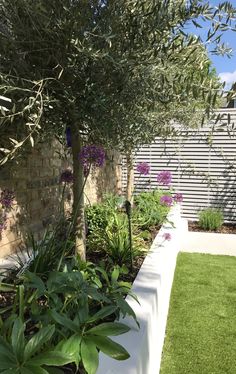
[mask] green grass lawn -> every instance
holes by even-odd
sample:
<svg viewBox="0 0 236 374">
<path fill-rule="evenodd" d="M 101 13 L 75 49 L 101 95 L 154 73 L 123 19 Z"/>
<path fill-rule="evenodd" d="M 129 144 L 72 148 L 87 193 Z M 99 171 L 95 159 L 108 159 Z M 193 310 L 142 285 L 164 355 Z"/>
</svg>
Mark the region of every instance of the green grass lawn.
<svg viewBox="0 0 236 374">
<path fill-rule="evenodd" d="M 196 254 L 180 253 L 177 260 L 177 264 L 171 296 L 166 335 L 162 359 L 161 374 L 236 374 L 236 257 L 224 256 L 216 256 L 205 254 Z"/>
</svg>

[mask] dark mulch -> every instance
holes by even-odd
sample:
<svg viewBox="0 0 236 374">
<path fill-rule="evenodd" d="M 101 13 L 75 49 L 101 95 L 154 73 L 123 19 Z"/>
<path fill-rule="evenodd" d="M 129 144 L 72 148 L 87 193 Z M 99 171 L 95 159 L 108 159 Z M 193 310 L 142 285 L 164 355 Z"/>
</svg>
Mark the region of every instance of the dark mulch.
<svg viewBox="0 0 236 374">
<path fill-rule="evenodd" d="M 232 234 L 236 234 L 236 224 L 223 224 L 221 228 L 217 230 L 213 231 L 205 230 L 201 228 L 198 224 L 198 222 L 194 221 L 189 221 L 188 223 L 188 227 L 189 231 L 202 232 L 212 232 L 219 233 Z"/>
</svg>

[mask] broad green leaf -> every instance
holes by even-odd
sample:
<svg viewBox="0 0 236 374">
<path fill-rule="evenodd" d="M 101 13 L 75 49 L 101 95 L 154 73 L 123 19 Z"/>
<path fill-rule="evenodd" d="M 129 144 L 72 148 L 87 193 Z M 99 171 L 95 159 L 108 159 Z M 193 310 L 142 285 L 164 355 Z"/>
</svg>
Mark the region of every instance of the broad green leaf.
<svg viewBox="0 0 236 374">
<path fill-rule="evenodd" d="M 103 319 L 108 316 L 112 314 L 117 310 L 117 306 L 113 305 L 109 306 L 106 306 L 101 309 L 91 317 L 89 319 L 87 322 L 94 322 L 100 319 Z"/>
<path fill-rule="evenodd" d="M 115 266 L 113 271 L 112 272 L 111 276 L 112 282 L 116 282 L 118 279 L 120 272 L 120 270 L 118 266 Z"/>
<path fill-rule="evenodd" d="M 28 342 L 25 347 L 24 356 L 24 358 L 26 361 L 39 350 L 42 346 L 44 344 L 51 338 L 55 330 L 55 326 L 54 325 L 50 325 L 45 327 L 44 327 L 35 334 Z"/>
<path fill-rule="evenodd" d="M 5 354 L 7 355 L 9 359 L 14 360 L 15 360 L 15 356 L 12 350 L 12 348 L 9 343 L 8 344 L 2 336 L 0 336 L 0 356 L 1 354 Z"/>
<path fill-rule="evenodd" d="M 32 366 L 28 365 L 20 369 L 19 373 L 22 374 L 48 374 L 48 372 L 40 367 Z"/>
<path fill-rule="evenodd" d="M 57 311 L 53 310 L 49 312 L 54 321 L 70 330 L 72 330 L 74 332 L 78 332 L 79 328 L 79 326 L 71 320 L 65 316 L 56 312 Z"/>
<path fill-rule="evenodd" d="M 14 354 L 16 355 L 18 361 L 21 362 L 22 362 L 24 352 L 25 344 L 25 340 L 24 335 L 25 325 L 20 318 L 17 318 L 14 323 L 13 326 L 11 338 L 11 342 Z"/>
<path fill-rule="evenodd" d="M 86 332 L 86 333 L 104 336 L 113 336 L 123 334 L 129 331 L 130 329 L 129 327 L 124 324 L 116 322 L 106 322 L 108 323 L 103 323 L 92 328 Z"/>
<path fill-rule="evenodd" d="M 98 351 L 94 342 L 88 339 L 84 338 L 81 343 L 81 356 L 84 367 L 86 370 L 88 374 L 95 374 L 97 370 L 98 366 Z"/>
<path fill-rule="evenodd" d="M 70 338 L 63 340 L 57 345 L 56 350 L 57 350 L 65 354 L 69 354 L 73 356 L 73 361 L 78 365 L 80 361 L 80 351 L 81 335 L 77 334 L 75 334 L 70 337 Z"/>
<path fill-rule="evenodd" d="M 19 371 L 16 369 L 8 369 L 6 370 L 1 372 L 1 374 L 19 374 Z"/>
<path fill-rule="evenodd" d="M 127 301 L 120 297 L 121 298 L 117 299 L 117 303 L 120 308 L 120 311 L 123 316 L 125 316 L 127 314 L 133 317 L 139 328 L 140 326 L 138 320 L 137 321 L 136 315 L 133 310 L 127 302 Z"/>
<path fill-rule="evenodd" d="M 16 365 L 16 361 L 9 358 L 10 357 L 6 354 L 0 353 L 0 371 Z"/>
<path fill-rule="evenodd" d="M 101 336 L 91 336 L 92 341 L 93 341 L 100 350 L 107 355 L 117 360 L 125 360 L 129 358 L 130 356 L 126 349 L 119 344 L 115 342 L 107 337 Z"/>
<path fill-rule="evenodd" d="M 61 352 L 57 351 L 47 351 L 45 352 L 40 354 L 28 361 L 28 365 L 33 365 L 31 366 L 40 365 L 47 365 L 60 366 L 73 362 L 73 356 L 68 354 L 65 354 Z"/>
<path fill-rule="evenodd" d="M 31 272 L 27 271 L 25 274 L 26 277 L 29 282 L 29 286 L 33 288 L 37 289 L 38 296 L 39 296 L 45 293 L 45 287 L 44 283 L 41 279 L 40 277 L 35 274 Z"/>
</svg>

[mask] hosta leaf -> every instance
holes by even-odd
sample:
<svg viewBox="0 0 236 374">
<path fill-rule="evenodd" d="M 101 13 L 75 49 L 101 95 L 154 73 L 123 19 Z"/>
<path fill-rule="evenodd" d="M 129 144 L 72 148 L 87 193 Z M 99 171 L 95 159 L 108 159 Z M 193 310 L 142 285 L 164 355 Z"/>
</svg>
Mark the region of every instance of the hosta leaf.
<svg viewBox="0 0 236 374">
<path fill-rule="evenodd" d="M 126 349 L 119 344 L 115 342 L 107 337 L 101 336 L 95 336 L 91 337 L 92 340 L 101 351 L 107 355 L 117 360 L 125 360 L 129 358 L 130 356 Z"/>
<path fill-rule="evenodd" d="M 86 370 L 88 374 L 95 374 L 97 370 L 98 364 L 98 352 L 96 346 L 94 342 L 86 338 L 82 340 L 81 345 L 81 356 L 84 367 Z"/>
<path fill-rule="evenodd" d="M 60 366 L 73 362 L 73 356 L 68 354 L 65 354 L 61 352 L 57 351 L 49 351 L 42 353 L 28 361 L 28 365 L 34 366 L 37 365 L 47 365 Z"/>
<path fill-rule="evenodd" d="M 26 361 L 42 347 L 42 345 L 46 343 L 52 336 L 55 330 L 55 326 L 54 325 L 50 325 L 46 327 L 44 327 L 40 330 L 30 339 L 26 345 L 24 353 L 24 357 Z"/>
<path fill-rule="evenodd" d="M 106 322 L 108 323 L 103 323 L 94 327 L 87 331 L 87 333 L 92 334 L 104 336 L 113 336 L 122 334 L 127 332 L 131 329 L 129 327 L 124 324 L 116 322 Z"/>
</svg>

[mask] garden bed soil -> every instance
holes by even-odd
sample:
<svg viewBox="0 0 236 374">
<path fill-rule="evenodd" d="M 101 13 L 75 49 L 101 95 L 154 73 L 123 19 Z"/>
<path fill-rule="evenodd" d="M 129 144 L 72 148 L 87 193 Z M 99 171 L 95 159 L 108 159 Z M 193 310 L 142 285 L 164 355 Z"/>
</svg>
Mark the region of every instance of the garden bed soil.
<svg viewBox="0 0 236 374">
<path fill-rule="evenodd" d="M 198 232 L 207 232 L 227 234 L 236 234 L 236 224 L 224 224 L 217 230 L 212 231 L 203 229 L 199 226 L 198 222 L 194 221 L 188 221 L 188 229 L 189 231 Z"/>
</svg>

